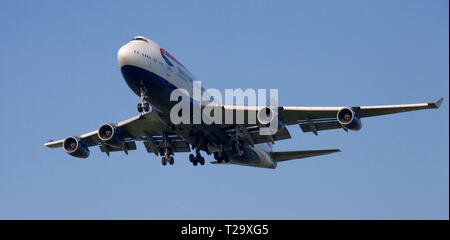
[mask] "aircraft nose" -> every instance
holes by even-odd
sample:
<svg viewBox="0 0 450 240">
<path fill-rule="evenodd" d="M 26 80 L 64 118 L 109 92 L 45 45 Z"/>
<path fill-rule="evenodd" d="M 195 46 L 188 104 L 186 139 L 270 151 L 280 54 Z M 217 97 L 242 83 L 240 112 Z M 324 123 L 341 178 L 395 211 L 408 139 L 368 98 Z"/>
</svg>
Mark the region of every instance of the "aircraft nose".
<svg viewBox="0 0 450 240">
<path fill-rule="evenodd" d="M 130 47 L 129 47 L 127 43 L 126 45 L 122 46 L 118 51 L 118 59 L 119 67 L 123 67 L 122 66 L 131 64 L 132 60 L 132 55 Z"/>
</svg>

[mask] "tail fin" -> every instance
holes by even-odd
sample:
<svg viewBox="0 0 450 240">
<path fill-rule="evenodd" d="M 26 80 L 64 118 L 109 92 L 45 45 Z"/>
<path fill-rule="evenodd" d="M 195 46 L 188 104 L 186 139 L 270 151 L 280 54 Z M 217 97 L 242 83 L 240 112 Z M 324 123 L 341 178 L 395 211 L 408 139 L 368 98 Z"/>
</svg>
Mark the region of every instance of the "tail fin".
<svg viewBox="0 0 450 240">
<path fill-rule="evenodd" d="M 270 154 L 273 159 L 277 162 L 285 161 L 290 160 L 304 158 L 317 156 L 324 155 L 337 152 L 342 152 L 338 149 L 330 149 L 326 150 L 317 150 L 297 151 L 276 152 L 271 152 Z"/>
</svg>

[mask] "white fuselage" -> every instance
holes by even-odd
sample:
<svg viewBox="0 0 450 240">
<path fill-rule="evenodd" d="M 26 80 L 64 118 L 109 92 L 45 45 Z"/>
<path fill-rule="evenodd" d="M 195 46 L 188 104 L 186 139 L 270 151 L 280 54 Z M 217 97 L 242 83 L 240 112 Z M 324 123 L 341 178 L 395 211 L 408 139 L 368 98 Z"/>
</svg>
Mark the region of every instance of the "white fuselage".
<svg viewBox="0 0 450 240">
<path fill-rule="evenodd" d="M 168 89 L 178 88 L 185 89 L 192 97 L 193 91 L 193 86 L 195 78 L 182 64 L 156 43 L 144 37 L 136 37 L 118 50 L 118 60 L 119 66 L 123 73 L 123 68 L 132 69 L 138 69 L 138 71 L 147 71 L 155 78 L 151 81 L 158 81 L 157 84 L 150 84 L 153 87 L 162 89 L 152 89 L 156 95 L 147 96 L 147 100 L 152 106 L 160 111 L 167 111 L 165 103 L 167 95 L 166 93 L 163 99 L 160 94 Z M 254 147 L 249 146 L 245 148 L 249 151 L 245 158 L 240 158 L 236 159 L 230 158 L 231 163 L 242 165 L 269 168 L 276 168 L 276 162 L 270 157 L 271 147 L 271 143 L 265 143 L 261 144 L 255 144 Z M 139 96 L 140 95 L 138 87 L 143 81 L 149 81 L 145 79 L 133 80 L 127 79 L 126 74 L 124 77 L 131 89 Z M 167 101 L 167 106 L 170 104 Z"/>
</svg>

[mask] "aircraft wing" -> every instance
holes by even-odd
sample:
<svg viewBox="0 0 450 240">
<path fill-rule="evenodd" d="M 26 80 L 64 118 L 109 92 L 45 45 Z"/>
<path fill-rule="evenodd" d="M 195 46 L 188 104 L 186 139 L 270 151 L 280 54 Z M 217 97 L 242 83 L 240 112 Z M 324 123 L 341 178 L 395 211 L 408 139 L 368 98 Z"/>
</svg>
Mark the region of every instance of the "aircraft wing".
<svg viewBox="0 0 450 240">
<path fill-rule="evenodd" d="M 299 120 L 316 119 L 323 119 L 336 118 L 337 111 L 344 107 L 295 107 L 285 106 L 281 108 L 282 115 L 288 125 L 297 124 Z M 440 106 L 443 101 L 443 97 L 436 102 L 415 104 L 393 105 L 365 106 L 352 107 L 360 117 L 369 117 L 389 114 L 405 112 L 426 109 L 436 109 Z"/>
<path fill-rule="evenodd" d="M 317 135 L 317 131 L 342 128 L 342 125 L 336 120 L 337 112 L 344 107 L 295 107 L 285 106 L 280 108 L 282 119 L 284 120 L 286 125 L 300 124 L 301 129 L 305 132 L 313 132 Z M 415 104 L 393 105 L 367 106 L 361 106 L 351 107 L 360 118 L 384 115 L 426 109 L 435 109 L 439 108 L 443 101 L 443 97 L 436 102 Z"/>
<path fill-rule="evenodd" d="M 85 147 L 99 146 L 100 150 L 108 154 L 115 151 L 123 151 L 127 154 L 129 150 L 136 150 L 136 145 L 135 141 L 142 141 L 148 152 L 158 155 L 159 149 L 163 147 L 163 132 L 167 133 L 171 141 L 170 146 L 174 152 L 190 152 L 189 143 L 179 136 L 160 120 L 157 113 L 151 111 L 136 116 L 116 124 L 110 124 L 118 130 L 124 143 L 120 148 L 104 144 L 98 137 L 98 130 L 74 137 L 80 141 Z M 314 132 L 317 136 L 318 131 L 331 129 L 344 128 L 337 120 L 336 114 L 345 107 L 302 107 L 278 106 L 278 113 L 284 124 L 289 125 L 298 124 L 304 132 Z M 261 107 L 251 106 L 243 106 L 221 105 L 220 108 L 226 111 L 232 111 L 234 115 L 239 112 L 243 113 L 245 123 L 237 125 L 230 123 L 217 124 L 231 137 L 238 135 L 243 137 L 245 145 L 252 145 L 260 143 L 277 141 L 292 138 L 286 128 L 278 128 L 278 131 L 273 135 L 259 135 L 260 122 L 248 124 L 249 116 L 253 115 L 256 116 Z M 425 109 L 432 109 L 439 108 L 443 101 L 442 98 L 435 102 L 415 104 L 399 105 L 369 106 L 350 107 L 360 118 L 389 114 L 411 111 Z M 55 148 L 62 147 L 65 139 L 45 143 L 44 145 L 50 148 Z"/>
<path fill-rule="evenodd" d="M 89 147 L 97 144 L 99 141 L 97 134 L 97 131 L 93 131 L 76 137 L 80 138 L 78 139 L 83 139 L 83 143 Z M 65 139 L 63 139 L 55 141 L 51 140 L 50 140 L 46 143 L 44 145 L 50 148 L 57 148 L 62 147 L 64 140 Z"/>
<path fill-rule="evenodd" d="M 124 140 L 125 144 L 120 148 L 115 148 L 101 142 L 98 137 L 97 130 L 78 136 L 74 136 L 79 139 L 86 147 L 99 146 L 101 151 L 106 152 L 109 156 L 109 152 L 120 151 L 126 152 L 130 150 L 136 150 L 136 146 L 135 141 L 143 141 L 148 152 L 153 153 L 157 156 L 159 147 L 162 143 L 162 135 L 163 131 L 169 133 L 169 138 L 172 140 L 172 148 L 174 152 L 189 152 L 190 150 L 188 143 L 186 142 L 176 134 L 170 134 L 172 132 L 170 128 L 162 123 L 153 112 L 147 112 L 126 120 L 112 125 L 117 128 Z M 50 148 L 57 148 L 62 146 L 64 139 L 54 141 L 50 141 L 44 144 L 46 146 Z"/>
<path fill-rule="evenodd" d="M 337 120 L 337 115 L 338 111 L 344 108 L 350 108 L 361 118 L 412 111 L 426 109 L 435 109 L 439 108 L 443 101 L 443 97 L 436 102 L 415 104 L 393 105 L 365 106 L 343 107 L 308 107 L 286 106 L 278 106 L 277 109 L 282 121 L 287 125 L 291 125 L 298 124 L 304 132 L 312 132 L 317 135 L 317 131 L 342 128 L 347 131 Z M 219 106 L 223 109 L 222 116 L 222 122 L 225 124 L 220 124 L 221 127 L 225 129 L 231 129 L 236 126 L 232 124 L 227 124 L 224 116 L 228 113 L 232 116 L 236 116 L 240 113 L 243 117 L 244 121 L 243 127 L 250 128 L 261 124 L 257 121 L 252 124 L 249 124 L 251 118 L 255 119 L 260 109 L 269 107 L 246 106 L 224 105 Z M 287 137 L 283 139 L 290 138 L 291 137 Z"/>
</svg>

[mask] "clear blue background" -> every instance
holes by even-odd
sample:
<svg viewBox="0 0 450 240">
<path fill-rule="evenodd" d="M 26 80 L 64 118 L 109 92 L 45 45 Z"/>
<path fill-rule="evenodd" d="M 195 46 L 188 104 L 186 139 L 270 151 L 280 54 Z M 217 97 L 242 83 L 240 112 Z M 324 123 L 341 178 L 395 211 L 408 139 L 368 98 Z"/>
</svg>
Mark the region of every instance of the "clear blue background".
<svg viewBox="0 0 450 240">
<path fill-rule="evenodd" d="M 77 1 L 2 1 L 0 12 L 0 133 L 0 219 L 308 219 L 449 219 L 449 213 L 449 91 L 449 26 L 448 1 L 357 1 Z M 279 88 L 281 105 L 321 106 L 399 104 L 434 101 L 441 97 L 446 99 L 441 109 L 364 119 L 362 131 L 345 133 L 341 130 L 320 132 L 318 137 L 301 131 L 298 126 L 289 127 L 293 139 L 275 143 L 275 150 L 295 150 L 340 148 L 343 152 L 325 156 L 281 163 L 276 170 L 260 169 L 249 167 L 207 165 L 195 168 L 187 161 L 187 154 L 176 154 L 174 166 L 161 167 L 160 158 L 146 152 L 142 144 L 127 156 L 123 153 L 115 153 L 109 158 L 94 147 L 88 159 L 72 158 L 61 149 L 51 150 L 42 145 L 48 138 L 59 139 L 95 130 L 101 123 L 121 121 L 137 114 L 136 107 L 139 98 L 130 91 L 121 76 L 117 61 L 117 50 L 135 35 L 143 35 L 157 42 L 169 51 L 210 88 Z"/>
</svg>

